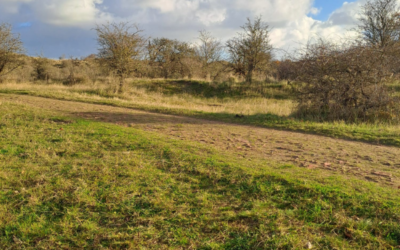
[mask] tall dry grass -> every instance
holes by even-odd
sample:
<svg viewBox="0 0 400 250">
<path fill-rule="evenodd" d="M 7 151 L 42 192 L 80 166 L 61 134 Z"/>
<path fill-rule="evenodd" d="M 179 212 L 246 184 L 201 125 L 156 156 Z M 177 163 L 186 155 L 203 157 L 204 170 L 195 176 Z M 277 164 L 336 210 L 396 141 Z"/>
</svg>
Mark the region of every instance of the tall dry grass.
<svg viewBox="0 0 400 250">
<path fill-rule="evenodd" d="M 203 97 L 196 97 L 188 93 L 180 93 L 172 95 L 167 95 L 163 93 L 162 88 L 158 91 L 150 91 L 144 88 L 134 82 L 126 85 L 124 93 L 120 94 L 116 94 L 112 84 L 100 83 L 98 82 L 94 84 L 79 84 L 72 86 L 65 86 L 61 84 L 4 83 L 0 85 L 0 90 L 5 91 L 29 91 L 39 93 L 43 95 L 51 97 L 76 99 L 89 100 L 113 99 L 123 103 L 157 108 L 180 109 L 213 113 L 244 114 L 244 115 L 265 114 L 269 113 L 281 116 L 288 116 L 293 112 L 294 103 L 290 100 L 282 100 L 259 97 L 253 97 L 235 98 L 227 97 L 223 98 L 213 97 L 209 98 Z"/>
</svg>

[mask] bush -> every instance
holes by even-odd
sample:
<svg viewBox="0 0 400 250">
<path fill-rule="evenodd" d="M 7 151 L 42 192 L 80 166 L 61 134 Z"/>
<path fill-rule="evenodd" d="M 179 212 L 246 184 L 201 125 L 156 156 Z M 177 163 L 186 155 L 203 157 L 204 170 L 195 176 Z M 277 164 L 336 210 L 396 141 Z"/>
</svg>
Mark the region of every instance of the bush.
<svg viewBox="0 0 400 250">
<path fill-rule="evenodd" d="M 288 80 L 293 77 L 293 63 L 291 60 L 287 59 L 284 60 L 275 62 L 275 68 L 276 68 L 275 72 L 274 77 L 279 80 Z"/>
<path fill-rule="evenodd" d="M 228 77 L 227 81 L 229 84 L 233 84 L 238 82 L 237 78 L 233 76 L 229 76 L 231 77 Z"/>
<path fill-rule="evenodd" d="M 383 120 L 387 121 L 397 119 L 400 101 L 393 96 L 387 86 L 388 82 L 392 81 L 393 73 L 393 66 L 398 65 L 398 47 L 379 48 L 358 43 L 337 45 L 322 41 L 315 44 L 308 45 L 297 61 L 291 63 L 293 69 L 296 82 L 294 89 L 298 103 L 297 115 L 304 117 L 312 117 L 322 120 L 368 121 Z"/>
<path fill-rule="evenodd" d="M 52 67 L 50 60 L 41 56 L 40 56 L 33 59 L 34 69 L 35 69 L 33 75 L 35 80 L 44 80 L 48 83 L 51 77 L 51 65 Z"/>
</svg>

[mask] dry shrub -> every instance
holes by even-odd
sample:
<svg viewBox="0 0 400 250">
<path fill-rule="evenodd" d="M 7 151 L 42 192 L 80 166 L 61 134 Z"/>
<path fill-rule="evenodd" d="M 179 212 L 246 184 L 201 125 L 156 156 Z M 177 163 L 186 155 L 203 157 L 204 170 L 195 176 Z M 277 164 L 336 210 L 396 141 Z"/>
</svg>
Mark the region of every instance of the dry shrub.
<svg viewBox="0 0 400 250">
<path fill-rule="evenodd" d="M 279 80 L 288 80 L 292 78 L 293 76 L 293 63 L 292 61 L 288 59 L 284 59 L 284 60 L 275 62 L 275 72 L 274 77 Z"/>
<path fill-rule="evenodd" d="M 232 84 L 234 84 L 238 82 L 238 79 L 234 76 L 230 76 L 227 81 L 227 83 Z"/>
<path fill-rule="evenodd" d="M 33 65 L 34 69 L 33 76 L 35 80 L 43 80 L 47 82 L 47 84 L 52 77 L 53 70 L 52 72 L 52 69 L 51 60 L 46 58 L 42 56 L 37 56 L 39 57 L 33 58 Z"/>
<path fill-rule="evenodd" d="M 302 117 L 310 117 L 320 120 L 370 121 L 382 120 L 389 121 L 398 119 L 399 101 L 389 91 L 387 83 L 393 80 L 393 66 L 398 65 L 398 47 L 379 48 L 372 46 L 366 46 L 358 42 L 338 45 L 320 40 L 318 43 L 308 45 L 297 60 L 291 63 L 293 72 L 292 76 L 296 81 L 294 88 L 298 103 L 297 114 Z"/>
<path fill-rule="evenodd" d="M 66 85 L 72 86 L 78 84 L 82 84 L 88 82 L 89 82 L 89 78 L 87 74 L 83 74 L 82 72 L 85 67 L 85 63 L 87 63 L 86 61 L 71 58 L 71 59 L 67 60 L 63 60 L 61 63 L 61 68 L 64 69 L 68 76 L 64 77 L 63 84 Z"/>
</svg>

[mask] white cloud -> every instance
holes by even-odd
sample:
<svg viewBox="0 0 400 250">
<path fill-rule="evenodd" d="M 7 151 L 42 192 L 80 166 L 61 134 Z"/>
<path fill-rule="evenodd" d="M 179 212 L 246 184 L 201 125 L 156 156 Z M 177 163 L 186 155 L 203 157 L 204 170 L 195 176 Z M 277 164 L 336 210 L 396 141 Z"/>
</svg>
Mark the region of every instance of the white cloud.
<svg viewBox="0 0 400 250">
<path fill-rule="evenodd" d="M 276 48 L 280 48 L 284 51 L 290 52 L 305 45 L 310 41 L 314 41 L 317 39 L 322 38 L 329 41 L 338 42 L 353 38 L 357 35 L 352 29 L 357 21 L 357 15 L 363 0 L 352 3 L 344 3 L 342 7 L 334 11 L 326 22 L 316 20 L 310 17 L 304 16 L 294 21 L 288 22 L 284 27 L 276 29 L 271 32 L 271 39 L 273 44 Z M 283 55 L 281 50 L 278 54 Z"/>
<path fill-rule="evenodd" d="M 236 9 L 241 10 L 247 10 L 256 15 L 262 15 L 268 20 L 273 20 L 274 22 L 289 21 L 295 20 L 305 15 L 309 12 L 312 7 L 313 0 L 288 0 L 284 1 L 280 0 L 271 0 L 267 1 L 263 0 L 234 0 L 232 4 Z"/>
<path fill-rule="evenodd" d="M 211 25 L 212 24 L 219 23 L 223 22 L 226 18 L 226 9 L 221 10 L 219 9 L 212 9 L 208 10 L 201 10 L 197 11 L 196 16 L 200 22 L 207 26 Z"/>
<path fill-rule="evenodd" d="M 317 15 L 321 12 L 321 8 L 316 8 L 314 7 L 310 9 L 309 13 L 312 15 Z"/>
<path fill-rule="evenodd" d="M 198 30 L 207 29 L 215 36 L 223 41 L 235 36 L 248 17 L 252 18 L 261 15 L 264 21 L 268 22 L 272 28 L 271 39 L 274 46 L 280 48 L 295 48 L 306 43 L 310 39 L 322 36 L 331 40 L 341 38 L 347 35 L 347 31 L 356 21 L 360 5 L 368 0 L 360 0 L 350 3 L 344 3 L 342 7 L 332 13 L 326 22 L 317 21 L 312 17 L 321 10 L 313 7 L 314 0 L 0 0 L 0 16 L 6 21 L 16 24 L 28 22 L 33 23 L 32 27 L 26 28 L 32 30 L 47 27 L 42 36 L 48 34 L 49 39 L 43 39 L 43 48 L 51 48 L 51 44 L 70 43 L 74 40 L 65 40 L 69 33 L 76 29 L 87 31 L 79 34 L 86 34 L 87 44 L 92 44 L 95 48 L 94 33 L 89 31 L 95 24 L 107 21 L 127 21 L 138 23 L 145 29 L 145 33 L 154 37 L 165 37 L 174 38 L 186 41 L 193 41 L 197 35 Z M 63 40 L 58 40 L 54 33 L 61 34 L 64 29 Z M 58 55 L 62 53 L 69 53 L 58 51 Z"/>
<path fill-rule="evenodd" d="M 344 3 L 342 7 L 334 11 L 330 16 L 327 22 L 331 25 L 351 25 L 356 23 L 357 21 L 358 15 L 360 8 L 366 1 L 367 0 L 358 0 L 360 1 L 350 3 L 346 2 Z"/>
<path fill-rule="evenodd" d="M 130 1 L 132 5 L 140 6 L 142 8 L 151 8 L 158 9 L 163 13 L 174 11 L 179 3 L 182 5 L 182 1 L 176 0 L 139 0 L 137 1 Z"/>
<path fill-rule="evenodd" d="M 52 24 L 58 26 L 82 26 L 91 25 L 98 20 L 111 20 L 112 18 L 109 14 L 100 10 L 98 6 L 102 4 L 102 0 L 0 0 L 0 5 L 4 12 L 13 14 L 18 13 L 19 9 L 24 5 L 32 12 L 35 18 L 35 21 Z"/>
<path fill-rule="evenodd" d="M 43 0 L 41 1 L 35 1 L 31 4 L 33 9 L 37 15 L 43 22 L 48 23 L 59 26 L 71 26 L 88 25 L 92 25 L 97 20 L 105 19 L 106 20 L 111 20 L 111 18 L 108 14 L 101 11 L 96 7 L 96 4 L 100 4 L 103 2 L 100 0 Z"/>
</svg>

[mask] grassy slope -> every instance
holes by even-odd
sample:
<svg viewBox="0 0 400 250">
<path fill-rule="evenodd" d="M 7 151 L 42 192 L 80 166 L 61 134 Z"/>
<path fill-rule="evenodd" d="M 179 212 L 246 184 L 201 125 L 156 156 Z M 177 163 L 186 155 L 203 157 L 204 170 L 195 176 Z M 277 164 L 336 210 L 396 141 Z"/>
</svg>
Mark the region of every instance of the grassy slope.
<svg viewBox="0 0 400 250">
<path fill-rule="evenodd" d="M 144 247 L 155 249 L 302 249 L 309 241 L 316 248 L 386 249 L 400 245 L 400 197 L 397 190 L 384 189 L 371 183 L 336 177 L 326 179 L 318 177 L 318 172 L 270 164 L 267 160 L 252 162 L 194 143 L 173 140 L 159 135 L 103 123 L 67 118 L 21 106 L 2 103 L 0 110 L 0 248 L 46 248 L 59 249 L 106 248 L 111 249 Z"/>
<path fill-rule="evenodd" d="M 190 116 L 198 118 L 253 125 L 264 127 L 286 130 L 303 132 L 334 137 L 368 142 L 387 145 L 400 146 L 400 128 L 398 125 L 378 124 L 347 124 L 343 122 L 323 122 L 305 121 L 287 116 L 273 114 L 269 112 L 247 115 L 242 119 L 235 118 L 235 113 L 193 109 L 186 103 L 181 105 L 169 105 L 163 106 L 158 103 L 152 104 L 153 101 L 145 102 L 139 102 L 134 95 L 129 100 L 125 100 L 123 96 L 105 94 L 101 91 L 77 90 L 56 90 L 35 87 L 33 90 L 28 87 L 24 90 L 17 86 L 15 87 L 4 87 L 0 88 L 0 93 L 13 94 L 22 94 L 66 100 L 72 100 L 98 104 L 102 104 L 139 109 L 147 111 L 178 115 Z M 210 87 L 205 88 L 205 93 L 199 91 L 198 83 L 193 89 L 187 90 L 188 86 L 186 85 L 180 89 L 174 84 L 172 88 L 168 83 L 163 95 L 156 94 L 161 98 L 165 93 L 166 96 L 173 96 L 169 99 L 165 97 L 165 102 L 175 102 L 174 96 L 178 96 L 182 94 L 182 89 L 186 89 L 185 92 L 191 92 L 194 96 L 201 95 L 205 101 L 207 96 L 212 96 L 213 98 L 218 94 L 213 93 Z M 228 106 L 234 103 L 236 92 L 232 92 L 233 97 L 220 97 L 221 105 L 228 101 Z M 149 85 L 147 94 L 148 98 L 152 98 L 152 91 L 158 91 L 156 87 Z M 285 98 L 280 90 L 278 90 L 278 96 Z M 266 92 L 273 97 L 277 94 L 272 93 Z M 250 103 L 253 97 L 249 97 Z M 271 104 L 276 108 L 276 104 Z M 285 106 L 284 110 L 289 109 Z M 274 84 L 272 87 L 277 88 Z"/>
</svg>

